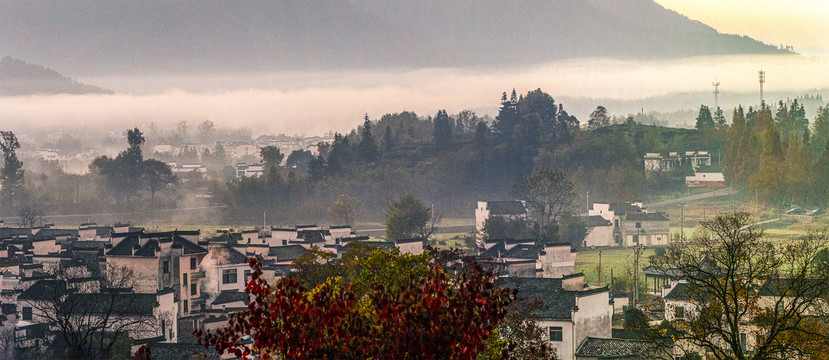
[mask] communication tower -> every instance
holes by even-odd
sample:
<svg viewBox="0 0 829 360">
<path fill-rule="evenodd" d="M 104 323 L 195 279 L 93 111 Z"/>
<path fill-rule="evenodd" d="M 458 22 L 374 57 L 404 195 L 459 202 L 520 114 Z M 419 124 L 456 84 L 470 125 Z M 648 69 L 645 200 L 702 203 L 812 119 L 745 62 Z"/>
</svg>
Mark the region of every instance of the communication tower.
<svg viewBox="0 0 829 360">
<path fill-rule="evenodd" d="M 714 105 L 714 109 L 718 108 L 719 107 L 718 98 L 719 92 L 718 87 L 720 84 L 720 82 L 718 80 L 712 83 L 712 84 L 714 87 L 714 101 L 715 99 Z"/>
<path fill-rule="evenodd" d="M 759 75 L 760 93 L 761 105 L 764 104 L 764 97 L 763 88 L 765 80 L 765 71 L 761 70 L 759 71 Z"/>
</svg>

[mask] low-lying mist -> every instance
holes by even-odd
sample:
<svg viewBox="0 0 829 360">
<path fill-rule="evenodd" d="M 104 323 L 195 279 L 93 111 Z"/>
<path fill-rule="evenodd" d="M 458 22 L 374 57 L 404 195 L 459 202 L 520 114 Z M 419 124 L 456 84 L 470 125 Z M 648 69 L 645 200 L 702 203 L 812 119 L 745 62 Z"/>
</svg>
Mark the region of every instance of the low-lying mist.
<svg viewBox="0 0 829 360">
<path fill-rule="evenodd" d="M 134 77 L 112 76 L 77 80 L 114 90 L 114 95 L 67 95 L 8 97 L 0 98 L 0 128 L 21 131 L 34 128 L 76 126 L 109 131 L 151 124 L 169 126 L 185 119 L 192 124 L 207 119 L 224 128 L 247 127 L 255 134 L 275 133 L 315 135 L 335 131 L 348 131 L 360 123 L 365 113 L 375 119 L 383 114 L 408 110 L 424 115 L 434 114 L 440 108 L 452 113 L 465 109 L 475 109 L 479 114 L 495 114 L 502 92 L 516 88 L 519 94 L 538 87 L 559 99 L 572 99 L 572 103 L 564 102 L 565 109 L 585 121 L 590 111 L 606 99 L 639 101 L 645 98 L 692 92 L 711 93 L 713 80 L 719 80 L 723 108 L 736 105 L 736 99 L 745 100 L 746 96 L 729 98 L 728 94 L 758 93 L 758 69 L 766 70 L 766 93 L 795 95 L 829 88 L 829 60 L 794 56 L 727 56 L 652 62 L 594 59 L 564 61 L 523 68 L 430 69 L 351 72 L 274 73 L 206 75 L 198 77 L 166 76 Z M 691 108 L 700 106 L 690 101 L 684 107 Z"/>
</svg>

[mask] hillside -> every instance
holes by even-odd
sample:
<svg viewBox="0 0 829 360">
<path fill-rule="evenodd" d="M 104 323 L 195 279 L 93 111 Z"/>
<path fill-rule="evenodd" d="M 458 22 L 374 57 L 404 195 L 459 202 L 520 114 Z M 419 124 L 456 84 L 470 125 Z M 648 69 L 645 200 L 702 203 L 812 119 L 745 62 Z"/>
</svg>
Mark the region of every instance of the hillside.
<svg viewBox="0 0 829 360">
<path fill-rule="evenodd" d="M 780 53 L 777 49 L 746 37 L 720 34 L 712 28 L 665 9 L 650 0 L 519 0 L 507 2 L 492 0 L 419 1 L 415 0 L 323 0 L 313 1 L 291 0 L 230 2 L 217 0 L 181 1 L 96 2 L 77 0 L 54 2 L 7 0 L 0 2 L 0 52 L 42 63 L 79 74 L 257 71 L 403 67 L 517 65 L 583 57 L 608 57 L 632 59 L 656 59 L 718 54 L 745 54 Z"/>
<path fill-rule="evenodd" d="M 62 94 L 112 93 L 110 91 L 94 86 L 80 83 L 57 72 L 48 68 L 27 63 L 7 56 L 0 60 L 0 96 L 14 96 L 38 94 Z"/>
</svg>

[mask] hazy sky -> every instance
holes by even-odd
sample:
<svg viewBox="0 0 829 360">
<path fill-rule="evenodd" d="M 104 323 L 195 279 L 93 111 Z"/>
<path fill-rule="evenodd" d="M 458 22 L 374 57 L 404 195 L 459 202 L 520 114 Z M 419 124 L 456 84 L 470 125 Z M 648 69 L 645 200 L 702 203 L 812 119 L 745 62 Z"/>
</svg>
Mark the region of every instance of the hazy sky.
<svg viewBox="0 0 829 360">
<path fill-rule="evenodd" d="M 829 25 L 826 20 L 829 15 L 829 1 L 825 0 L 655 0 L 660 4 L 667 8 L 709 25 L 724 33 L 732 33 L 751 36 L 775 45 L 783 44 L 795 46 L 795 48 L 820 47 L 829 50 Z"/>
<path fill-rule="evenodd" d="M 348 131 L 360 124 L 365 113 L 375 120 L 383 114 L 411 110 L 421 115 L 431 115 L 441 108 L 454 113 L 467 108 L 492 111 L 497 108 L 502 92 L 514 88 L 521 94 L 539 87 L 556 98 L 563 96 L 580 96 L 594 98 L 634 99 L 677 92 L 711 91 L 711 81 L 721 80 L 721 101 L 729 103 L 729 93 L 754 93 L 758 92 L 757 69 L 767 70 L 766 93 L 786 91 L 802 92 L 829 88 L 829 78 L 814 75 L 829 73 L 829 60 L 784 56 L 728 56 L 644 62 L 600 59 L 583 59 L 557 62 L 531 67 L 485 71 L 457 69 L 429 69 L 405 71 L 286 74 L 239 74 L 220 77 L 174 80 L 175 88 L 158 89 L 152 84 L 169 83 L 169 79 L 102 78 L 80 79 L 119 91 L 113 95 L 0 97 L 0 124 L 9 125 L 15 130 L 31 126 L 92 125 L 102 129 L 121 129 L 133 126 L 144 127 L 152 122 L 168 127 L 183 119 L 194 125 L 206 118 L 222 127 L 248 126 L 254 133 L 321 134 L 330 131 Z M 564 103 L 565 107 L 582 120 L 600 102 L 596 100 L 580 112 Z M 607 109 L 615 114 L 618 109 Z"/>
</svg>

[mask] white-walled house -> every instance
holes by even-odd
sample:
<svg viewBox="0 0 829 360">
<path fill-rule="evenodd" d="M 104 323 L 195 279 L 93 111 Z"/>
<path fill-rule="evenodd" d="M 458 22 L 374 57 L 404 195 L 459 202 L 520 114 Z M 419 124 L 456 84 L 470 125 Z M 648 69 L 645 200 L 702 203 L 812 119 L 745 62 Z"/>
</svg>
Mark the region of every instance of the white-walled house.
<svg viewBox="0 0 829 360">
<path fill-rule="evenodd" d="M 199 266 L 209 251 L 205 248 L 190 240 L 198 236 L 196 232 L 180 232 L 174 231 L 158 233 L 129 233 L 118 241 L 106 253 L 106 264 L 118 267 L 125 266 L 134 270 L 136 278 L 136 285 L 134 289 L 137 293 L 155 293 L 160 290 L 170 288 L 175 290 L 175 300 L 181 302 L 180 312 L 185 315 L 202 305 L 197 303 L 201 297 L 200 282 L 204 275 Z"/>
<path fill-rule="evenodd" d="M 399 249 L 401 254 L 410 254 L 419 255 L 423 253 L 425 245 L 425 240 L 421 238 L 414 238 L 410 239 L 399 239 L 395 240 L 395 246 Z"/>
<path fill-rule="evenodd" d="M 200 267 L 205 274 L 203 285 L 209 303 L 214 299 L 223 291 L 239 291 L 243 292 L 246 286 L 246 280 L 251 271 L 248 261 L 248 257 L 233 248 L 223 244 L 210 244 L 208 254 L 203 260 Z"/>
<path fill-rule="evenodd" d="M 695 172 L 693 176 L 686 176 L 685 181 L 686 187 L 726 187 L 726 181 L 723 173 L 719 172 Z"/>
<path fill-rule="evenodd" d="M 547 243 L 540 252 L 538 258 L 538 263 L 540 268 L 543 272 L 543 277 L 548 278 L 559 278 L 566 275 L 575 273 L 575 261 L 577 253 L 568 243 Z"/>
<path fill-rule="evenodd" d="M 575 277 L 569 280 L 546 278 L 508 278 L 503 280 L 505 286 L 518 288 L 519 301 L 530 301 L 534 299 L 539 300 L 542 306 L 534 310 L 540 327 L 547 330 L 548 339 L 557 352 L 558 358 L 564 360 L 574 360 L 577 347 L 588 337 L 599 338 L 611 338 L 611 331 L 613 308 L 611 302 L 609 289 L 605 287 L 586 289 L 582 289 L 583 284 L 583 277 Z M 580 286 L 579 278 L 582 282 Z"/>
<path fill-rule="evenodd" d="M 626 215 L 622 231 L 623 233 L 625 246 L 631 247 L 641 245 L 646 247 L 655 246 L 668 246 L 670 235 L 670 220 L 662 213 L 651 213 L 639 212 L 637 213 L 630 213 Z"/>
<path fill-rule="evenodd" d="M 478 235 L 478 241 L 481 242 L 482 238 L 483 229 L 486 222 L 490 217 L 501 217 L 509 220 L 516 219 L 522 219 L 527 217 L 527 211 L 524 201 L 513 200 L 511 201 L 478 201 L 475 212 L 476 222 L 476 231 Z"/>
<path fill-rule="evenodd" d="M 645 246 L 667 246 L 670 240 L 670 221 L 663 212 L 649 212 L 644 208 L 642 203 L 594 203 L 592 208 L 588 213 L 589 217 L 588 222 L 594 223 L 593 217 L 598 216 L 612 223 L 610 230 L 596 219 L 596 225 L 601 226 L 595 236 L 588 235 L 584 242 L 589 246 L 622 246 L 627 247 L 640 245 Z M 605 236 L 606 231 L 612 231 L 612 241 L 607 240 Z"/>
<path fill-rule="evenodd" d="M 502 239 L 500 240 L 485 240 L 484 249 L 479 250 L 478 257 L 481 261 L 499 267 L 503 267 L 504 275 L 515 277 L 531 277 L 560 278 L 573 273 L 575 269 L 575 263 L 576 253 L 568 243 L 548 243 L 539 247 L 532 239 Z"/>
<path fill-rule="evenodd" d="M 613 231 L 614 229 L 613 222 L 598 215 L 593 215 L 582 218 L 586 224 L 587 230 L 588 232 L 584 240 L 582 245 L 586 247 L 611 247 L 620 245 L 613 240 L 615 240 Z"/>
</svg>

